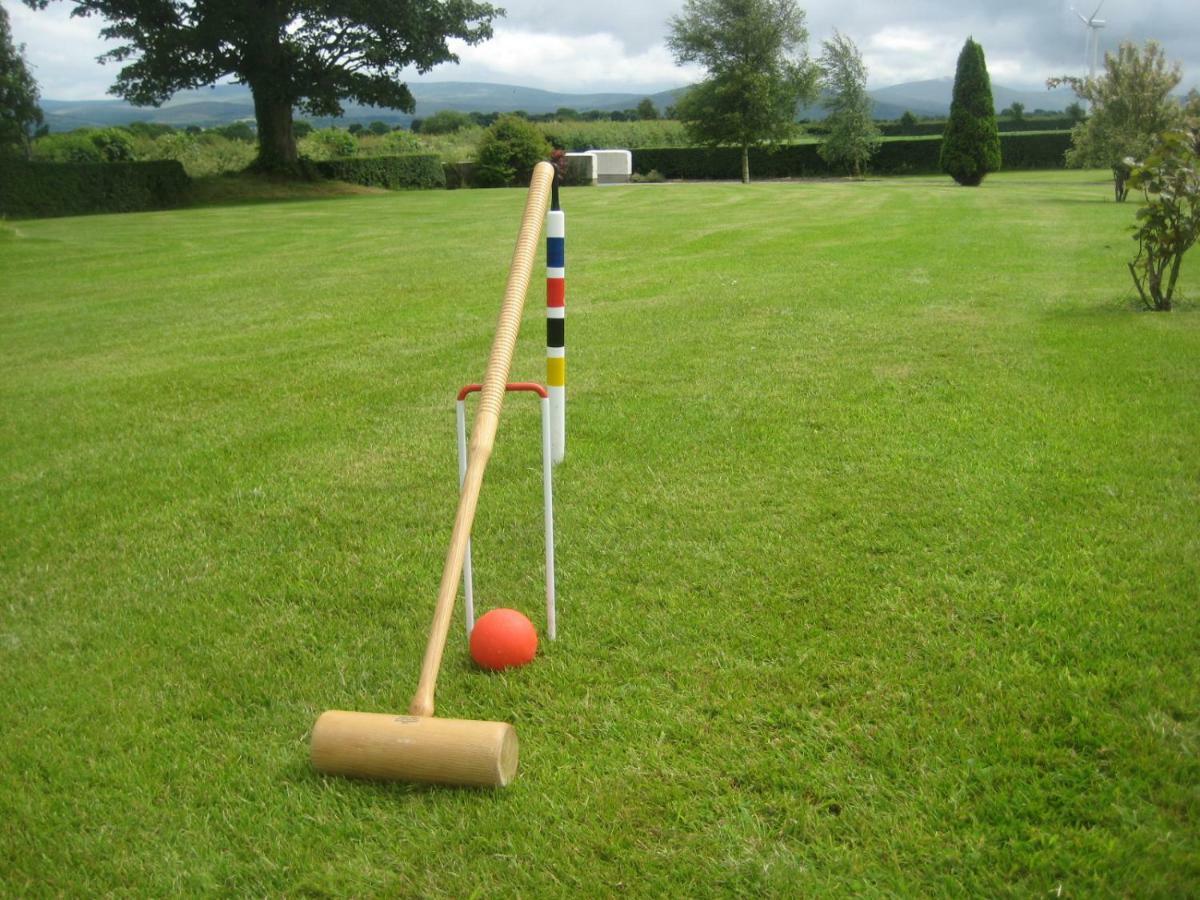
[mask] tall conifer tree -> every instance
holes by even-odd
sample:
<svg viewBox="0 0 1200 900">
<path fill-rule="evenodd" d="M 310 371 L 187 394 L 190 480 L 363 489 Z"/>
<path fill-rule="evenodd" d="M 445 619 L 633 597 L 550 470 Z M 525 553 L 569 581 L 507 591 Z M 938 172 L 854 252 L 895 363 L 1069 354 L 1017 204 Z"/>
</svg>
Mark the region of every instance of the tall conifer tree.
<svg viewBox="0 0 1200 900">
<path fill-rule="evenodd" d="M 982 47 L 968 37 L 958 58 L 950 115 L 943 138 L 940 161 L 942 170 L 952 176 L 962 186 L 978 186 L 989 172 L 997 171 L 1001 165 L 1001 151 L 991 86 Z"/>
</svg>

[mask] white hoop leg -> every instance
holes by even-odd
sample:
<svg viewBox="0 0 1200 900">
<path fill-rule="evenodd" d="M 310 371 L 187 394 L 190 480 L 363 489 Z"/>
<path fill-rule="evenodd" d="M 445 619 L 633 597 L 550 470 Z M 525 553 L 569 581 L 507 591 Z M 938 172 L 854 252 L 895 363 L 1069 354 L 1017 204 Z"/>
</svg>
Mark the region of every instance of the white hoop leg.
<svg viewBox="0 0 1200 900">
<path fill-rule="evenodd" d="M 552 404 L 544 387 L 530 383 L 508 384 L 507 390 L 532 391 L 539 393 L 541 411 L 545 542 L 545 560 L 547 635 L 549 640 L 556 640 L 556 609 L 552 475 L 554 461 Z M 466 395 L 479 389 L 476 384 L 464 388 L 456 404 L 456 421 L 460 492 L 464 481 L 468 464 L 465 400 Z M 463 582 L 466 631 L 469 639 L 474 626 L 473 578 L 471 540 L 468 536 L 463 562 Z"/>
<path fill-rule="evenodd" d="M 464 558 L 463 569 L 464 603 L 466 632 L 469 639 L 474 625 L 473 584 L 471 541 L 468 536 Z M 460 399 L 456 403 L 456 415 L 460 492 L 464 481 L 467 467 L 467 453 L 465 411 L 465 400 Z"/>
<path fill-rule="evenodd" d="M 544 517 L 545 527 L 545 560 L 547 635 L 550 640 L 556 640 L 555 572 L 554 567 L 554 534 L 552 481 L 553 455 L 550 400 L 544 397 L 540 401 L 542 417 L 543 451 Z"/>
</svg>

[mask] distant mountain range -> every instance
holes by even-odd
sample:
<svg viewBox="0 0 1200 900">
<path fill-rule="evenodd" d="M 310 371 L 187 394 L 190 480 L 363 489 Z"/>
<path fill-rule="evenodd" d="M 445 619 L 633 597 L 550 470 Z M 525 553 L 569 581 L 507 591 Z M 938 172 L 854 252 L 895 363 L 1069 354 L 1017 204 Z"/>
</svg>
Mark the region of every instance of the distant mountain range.
<svg viewBox="0 0 1200 900">
<path fill-rule="evenodd" d="M 417 106 L 412 114 L 389 109 L 347 104 L 340 124 L 382 121 L 391 125 L 409 125 L 413 118 L 422 118 L 444 109 L 466 112 L 509 112 L 522 110 L 532 114 L 552 113 L 561 108 L 605 112 L 635 108 L 647 95 L 661 112 L 675 103 L 685 87 L 654 94 L 618 93 L 567 94 L 511 85 L 469 82 L 409 82 Z M 240 85 L 218 85 L 211 88 L 182 92 L 160 107 L 135 107 L 121 100 L 62 101 L 44 98 L 40 103 L 51 131 L 67 131 L 82 127 L 102 127 L 140 121 L 180 126 L 194 125 L 212 127 L 255 118 L 249 89 Z M 953 80 L 947 78 L 901 84 L 871 91 L 876 119 L 896 119 L 907 110 L 919 116 L 944 116 L 949 110 Z M 1028 110 L 1063 110 L 1075 97 L 1069 90 L 1020 91 L 993 84 L 994 103 L 998 111 L 1018 101 Z M 802 110 L 800 118 L 821 119 L 826 114 L 819 105 Z M 320 126 L 336 120 L 303 117 Z"/>
</svg>

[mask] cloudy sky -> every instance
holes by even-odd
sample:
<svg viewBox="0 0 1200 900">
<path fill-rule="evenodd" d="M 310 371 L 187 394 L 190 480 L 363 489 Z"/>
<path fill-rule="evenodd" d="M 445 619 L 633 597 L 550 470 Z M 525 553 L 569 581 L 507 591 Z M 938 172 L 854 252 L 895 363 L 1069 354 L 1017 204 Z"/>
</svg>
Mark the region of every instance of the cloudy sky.
<svg viewBox="0 0 1200 900">
<path fill-rule="evenodd" d="M 970 34 L 983 45 L 993 82 L 1015 88 L 1039 88 L 1048 75 L 1084 71 L 1085 29 L 1066 0 L 865 0 L 854 3 L 839 0 L 800 0 L 807 13 L 811 53 L 819 56 L 820 44 L 836 28 L 853 39 L 865 56 L 871 87 L 952 75 L 962 41 Z M 421 80 L 487 81 L 571 92 L 615 91 L 647 93 L 680 86 L 698 78 L 699 72 L 677 67 L 663 44 L 669 18 L 680 11 L 684 0 L 610 0 L 589 3 L 534 0 L 498 0 L 508 15 L 496 23 L 494 39 L 480 46 L 458 48 L 461 64 L 442 66 Z M 117 67 L 96 65 L 95 58 L 107 48 L 96 36 L 100 20 L 69 18 L 69 1 L 36 13 L 15 0 L 0 0 L 9 12 L 15 41 L 26 45 L 26 57 L 46 99 L 103 98 Z M 1185 87 L 1200 85 L 1200 17 L 1194 0 L 1105 0 L 1100 16 L 1107 24 L 1101 32 L 1103 48 L 1114 48 L 1121 40 L 1159 39 L 1169 58 L 1183 63 Z M 1098 0 L 1075 0 L 1086 15 Z"/>
</svg>

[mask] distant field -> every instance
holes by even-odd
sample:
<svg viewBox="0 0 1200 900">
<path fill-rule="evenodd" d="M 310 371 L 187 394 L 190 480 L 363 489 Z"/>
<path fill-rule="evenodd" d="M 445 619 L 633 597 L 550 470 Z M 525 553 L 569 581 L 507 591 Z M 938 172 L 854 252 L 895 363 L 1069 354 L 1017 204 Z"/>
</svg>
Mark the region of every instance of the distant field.
<svg viewBox="0 0 1200 900">
<path fill-rule="evenodd" d="M 1187 896 L 1200 884 L 1200 314 L 1200 256 L 1186 260 L 1182 309 L 1164 316 L 1134 312 L 1127 270 L 1134 205 L 1114 205 L 1104 172 L 993 175 L 976 191 L 936 178 L 821 183 L 656 185 L 568 190 L 568 457 L 556 473 L 561 638 L 524 671 L 489 677 L 471 669 L 457 618 L 438 691 L 441 715 L 515 722 L 522 744 L 521 773 L 501 794 L 318 778 L 307 765 L 307 730 L 323 708 L 403 711 L 414 686 L 455 506 L 454 391 L 482 373 L 524 193 L 512 190 L 383 194 L 106 217 L 0 223 L 0 895 L 13 896 L 187 895 L 706 896 L 724 895 Z M 507 404 L 474 535 L 479 601 L 519 606 L 542 624 L 537 415 L 520 396 Z M 540 297 L 531 298 L 513 376 L 540 379 L 544 371 Z"/>
</svg>

